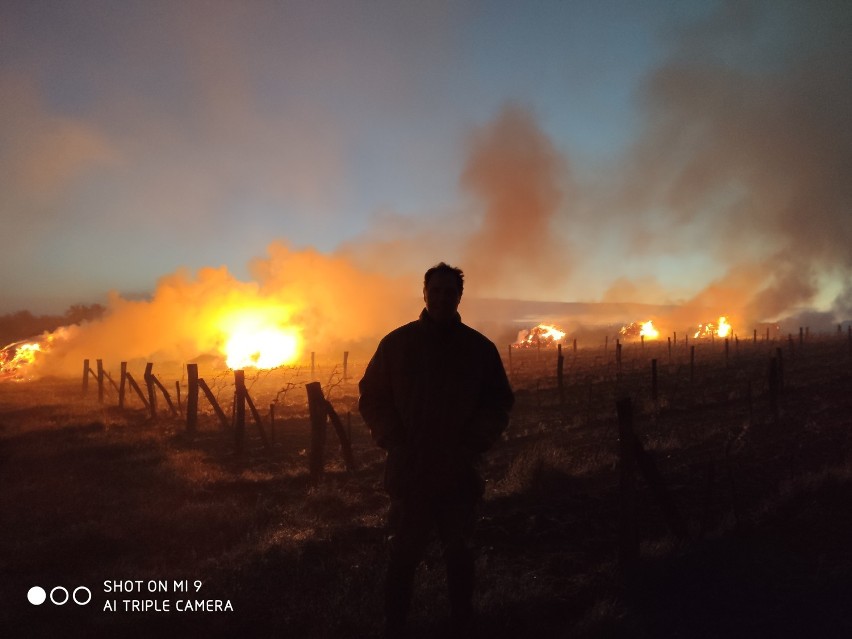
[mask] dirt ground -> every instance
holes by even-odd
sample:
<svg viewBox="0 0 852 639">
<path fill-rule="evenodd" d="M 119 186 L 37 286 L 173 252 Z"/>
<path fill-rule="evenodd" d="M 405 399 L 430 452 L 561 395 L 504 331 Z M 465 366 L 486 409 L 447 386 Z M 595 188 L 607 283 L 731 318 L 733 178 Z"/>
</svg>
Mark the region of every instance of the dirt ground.
<svg viewBox="0 0 852 639">
<path fill-rule="evenodd" d="M 487 458 L 483 471 L 488 483 L 477 532 L 479 630 L 482 637 L 852 637 L 852 489 L 852 351 L 845 337 L 815 336 L 804 342 L 697 343 L 693 361 L 687 346 L 624 344 L 620 365 L 612 348 L 566 352 L 561 390 L 556 379 L 556 351 L 517 351 L 510 364 L 518 402 L 505 436 Z M 381 636 L 381 584 L 386 552 L 384 522 L 388 501 L 382 489 L 383 454 L 372 443 L 356 411 L 358 369 L 346 381 L 329 370 L 321 380 L 352 441 L 357 469 L 347 471 L 329 426 L 325 477 L 314 483 L 307 471 L 311 444 L 303 372 L 293 370 L 248 376 L 249 392 L 262 415 L 270 445 L 265 447 L 249 415 L 245 451 L 236 454 L 232 429 L 224 429 L 203 399 L 198 433 L 188 434 L 183 415 L 171 416 L 163 404 L 154 419 L 134 397 L 119 411 L 113 390 L 99 404 L 94 386 L 82 398 L 80 380 L 52 379 L 0 385 L 0 596 L 0 635 L 12 637 L 126 636 L 369 637 Z M 413 637 L 444 636 L 448 614 L 441 556 L 434 546 L 418 573 L 412 622 Z M 631 398 L 637 438 L 660 478 L 661 494 L 639 468 L 623 496 L 616 401 Z M 224 372 L 208 379 L 227 416 L 231 418 L 232 380 Z M 637 560 L 625 561 L 625 530 L 639 539 Z M 28 590 L 41 586 L 49 598 L 40 606 L 28 602 Z M 186 382 L 179 372 L 161 381 L 170 389 Z M 273 434 L 269 411 L 274 403 L 276 418 Z M 778 377 L 769 376 L 773 357 Z M 650 374 L 657 360 L 657 385 Z"/>
</svg>

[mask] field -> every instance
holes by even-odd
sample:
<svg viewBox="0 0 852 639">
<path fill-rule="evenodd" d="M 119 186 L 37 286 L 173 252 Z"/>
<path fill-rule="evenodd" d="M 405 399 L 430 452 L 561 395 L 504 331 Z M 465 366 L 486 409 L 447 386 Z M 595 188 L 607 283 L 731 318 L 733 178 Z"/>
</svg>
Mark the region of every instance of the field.
<svg viewBox="0 0 852 639">
<path fill-rule="evenodd" d="M 556 385 L 556 350 L 514 350 L 510 364 L 517 401 L 507 433 L 485 460 L 487 487 L 477 534 L 479 627 L 482 637 L 852 637 L 852 346 L 845 335 L 812 335 L 802 340 L 721 342 L 624 344 L 619 365 L 613 346 L 565 351 L 563 386 Z M 333 368 L 317 375 L 351 436 L 357 469 L 347 473 L 329 428 L 326 470 L 320 483 L 307 474 L 310 439 L 303 370 L 284 370 L 248 377 L 249 393 L 267 420 L 269 404 L 276 403 L 276 428 L 271 446 L 264 448 L 250 419 L 246 451 L 235 453 L 233 433 L 223 431 L 206 403 L 197 434 L 187 434 L 184 420 L 161 410 L 154 420 L 135 398 L 121 411 L 111 390 L 100 404 L 92 386 L 83 398 L 79 378 L 0 383 L 0 575 L 0 635 L 7 637 L 123 636 L 372 637 L 381 635 L 381 584 L 385 561 L 384 517 L 389 503 L 382 489 L 383 452 L 373 445 L 356 411 L 357 380 L 364 365 L 355 362 L 346 381 Z M 442 557 L 435 546 L 419 571 L 412 618 L 412 637 L 445 636 L 447 613 Z M 663 499 L 640 472 L 632 485 L 622 484 L 616 401 L 631 397 L 636 434 L 662 480 Z M 93 596 L 88 604 L 29 604 L 26 593 L 32 586 L 61 587 L 83 599 L 86 586 Z M 623 561 L 625 514 L 634 513 L 640 545 L 636 562 Z M 233 382 L 223 373 L 210 382 L 228 413 Z M 183 600 L 220 601 L 225 610 L 187 610 Z M 167 389 L 185 381 L 178 372 L 162 379 Z M 652 386 L 651 360 L 657 360 L 657 387 Z M 686 530 L 673 533 L 671 512 Z M 778 376 L 769 380 L 772 357 Z"/>
</svg>

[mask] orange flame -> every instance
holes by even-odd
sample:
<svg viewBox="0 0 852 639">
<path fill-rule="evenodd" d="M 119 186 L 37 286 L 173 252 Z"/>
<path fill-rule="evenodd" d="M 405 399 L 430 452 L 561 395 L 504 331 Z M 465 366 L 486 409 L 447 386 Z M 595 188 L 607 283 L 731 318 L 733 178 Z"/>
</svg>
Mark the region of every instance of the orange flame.
<svg viewBox="0 0 852 639">
<path fill-rule="evenodd" d="M 296 361 L 302 350 L 302 342 L 299 329 L 286 324 L 283 319 L 288 313 L 288 309 L 278 306 L 272 305 L 267 307 L 259 307 L 251 309 L 240 309 L 224 316 L 220 321 L 223 334 L 221 350 L 230 369 L 252 368 L 269 369 L 290 364 Z"/>
<path fill-rule="evenodd" d="M 706 324 L 699 324 L 698 329 L 693 337 L 697 339 L 717 337 L 724 338 L 730 336 L 734 330 L 728 322 L 726 316 L 720 316 L 717 325 L 711 322 Z"/>
<path fill-rule="evenodd" d="M 540 324 L 530 330 L 524 329 L 519 332 L 517 341 L 513 346 L 520 348 L 525 348 L 537 346 L 549 346 L 561 342 L 567 333 L 552 325 Z"/>
<path fill-rule="evenodd" d="M 659 339 L 659 332 L 653 325 L 653 320 L 649 320 L 644 322 L 634 322 L 624 327 L 620 330 L 620 334 L 626 337 L 635 337 L 637 335 L 646 339 Z"/>
<path fill-rule="evenodd" d="M 649 339 L 657 339 L 659 336 L 659 332 L 653 325 L 651 320 L 643 323 L 641 328 L 640 335 L 645 337 Z"/>
<path fill-rule="evenodd" d="M 24 371 L 35 362 L 38 353 L 42 352 L 42 348 L 40 342 L 17 342 L 4 347 L 0 352 L 0 377 L 20 380 L 26 378 Z"/>
</svg>

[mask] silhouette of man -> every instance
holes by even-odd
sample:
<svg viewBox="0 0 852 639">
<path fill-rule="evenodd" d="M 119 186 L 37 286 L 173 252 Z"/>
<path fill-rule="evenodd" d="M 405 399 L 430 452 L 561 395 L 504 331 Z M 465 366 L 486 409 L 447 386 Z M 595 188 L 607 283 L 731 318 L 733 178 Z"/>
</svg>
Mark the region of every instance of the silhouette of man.
<svg viewBox="0 0 852 639">
<path fill-rule="evenodd" d="M 377 444 L 387 450 L 385 485 L 392 502 L 389 514 L 390 554 L 385 586 L 386 633 L 390 637 L 402 636 L 411 601 L 416 568 L 424 556 L 433 529 L 437 529 L 446 564 L 452 628 L 457 637 L 468 635 L 473 623 L 474 556 L 470 546 L 477 508 L 485 488 L 477 467 L 482 454 L 493 445 L 507 425 L 514 398 L 497 349 L 486 337 L 462 323 L 457 310 L 463 293 L 464 272 L 442 262 L 425 272 L 423 293 L 426 306 L 418 320 L 397 328 L 382 339 L 360 382 L 359 409 Z"/>
</svg>

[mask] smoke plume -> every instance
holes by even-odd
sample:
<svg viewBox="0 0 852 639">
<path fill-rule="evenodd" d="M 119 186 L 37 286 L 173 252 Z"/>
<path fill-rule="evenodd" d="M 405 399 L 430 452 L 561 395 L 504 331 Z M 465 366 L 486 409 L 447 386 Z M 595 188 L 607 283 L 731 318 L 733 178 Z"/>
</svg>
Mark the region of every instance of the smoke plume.
<svg viewBox="0 0 852 639">
<path fill-rule="evenodd" d="M 76 374 L 83 359 L 103 359 L 107 366 L 115 368 L 120 361 L 138 360 L 183 363 L 208 355 L 221 357 L 230 330 L 247 314 L 259 311 L 267 323 L 277 327 L 292 327 L 300 334 L 305 350 L 323 353 L 358 346 L 365 340 L 381 333 L 414 316 L 420 310 L 411 294 L 416 285 L 404 279 L 361 270 L 344 258 L 324 255 L 312 249 L 292 250 L 279 242 L 268 247 L 268 256 L 256 259 L 251 266 L 255 281 L 238 281 L 225 267 L 200 269 L 195 275 L 183 270 L 162 278 L 150 300 L 129 300 L 113 293 L 103 319 L 60 330 L 42 372 Z"/>
<path fill-rule="evenodd" d="M 506 292 L 523 297 L 525 283 L 528 292 L 538 295 L 556 290 L 565 282 L 570 264 L 568 246 L 556 238 L 552 222 L 560 210 L 569 175 L 566 158 L 559 153 L 528 111 L 516 106 L 507 106 L 494 122 L 476 131 L 471 138 L 468 161 L 461 178 L 461 185 L 475 196 L 480 207 L 478 226 L 466 243 L 462 258 L 474 277 L 476 290 L 498 297 L 507 297 Z"/>
<path fill-rule="evenodd" d="M 681 35 L 669 60 L 649 77 L 642 94 L 648 127 L 629 160 L 619 205 L 626 225 L 635 211 L 664 210 L 666 235 L 635 250 L 644 253 L 672 251 L 672 244 L 711 250 L 716 262 L 730 265 L 728 270 L 688 304 L 733 308 L 747 321 L 771 320 L 814 302 L 819 277 L 837 280 L 845 274 L 845 288 L 835 303 L 839 312 L 848 296 L 852 235 L 849 214 L 852 209 L 852 127 L 848 118 L 852 105 L 852 46 L 847 34 L 852 26 L 852 9 L 848 3 L 724 3 L 719 11 Z"/>
</svg>

